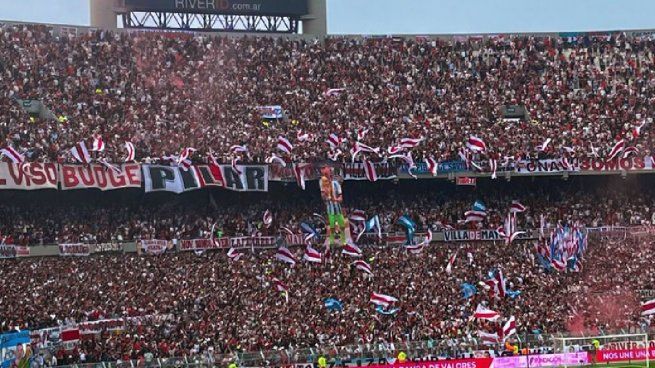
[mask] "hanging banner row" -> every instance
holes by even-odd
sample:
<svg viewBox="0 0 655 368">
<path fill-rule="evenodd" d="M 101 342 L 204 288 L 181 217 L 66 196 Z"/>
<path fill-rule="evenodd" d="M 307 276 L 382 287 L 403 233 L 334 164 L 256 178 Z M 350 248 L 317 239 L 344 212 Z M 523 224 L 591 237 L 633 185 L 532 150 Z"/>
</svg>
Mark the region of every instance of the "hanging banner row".
<svg viewBox="0 0 655 368">
<path fill-rule="evenodd" d="M 0 161 L 0 190 L 5 189 L 27 190 L 50 189 L 66 190 L 95 188 L 103 191 L 126 188 L 143 188 L 147 192 L 163 191 L 181 193 L 207 187 L 218 187 L 235 191 L 268 191 L 268 181 L 295 182 L 300 175 L 306 180 L 316 180 L 320 178 L 320 168 L 325 164 L 273 165 L 238 165 L 234 167 L 226 164 L 216 165 L 195 165 L 188 168 L 174 166 L 143 164 L 136 163 L 117 165 L 112 169 L 100 164 L 78 165 L 33 162 L 26 165 L 21 165 Z M 630 172 L 655 172 L 655 164 L 651 156 L 619 158 L 613 160 L 589 159 L 565 161 L 552 159 L 516 162 L 497 169 L 499 173 L 506 173 L 512 176 L 555 175 L 569 173 L 573 175 Z M 433 177 L 424 162 L 418 163 L 409 175 L 407 165 L 385 162 L 374 164 L 378 180 Z M 490 176 L 488 172 L 472 171 L 468 169 L 465 162 L 452 161 L 438 163 L 437 177 L 445 178 L 449 175 L 482 176 Z M 366 180 L 363 164 L 357 163 L 333 164 L 337 174 L 347 180 Z"/>
</svg>

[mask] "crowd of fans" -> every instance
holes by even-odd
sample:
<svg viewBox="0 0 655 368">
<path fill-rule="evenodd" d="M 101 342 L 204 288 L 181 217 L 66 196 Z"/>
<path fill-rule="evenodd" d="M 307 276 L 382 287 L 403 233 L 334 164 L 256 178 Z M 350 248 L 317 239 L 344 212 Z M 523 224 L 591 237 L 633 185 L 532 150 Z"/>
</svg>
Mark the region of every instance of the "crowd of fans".
<svg viewBox="0 0 655 368">
<path fill-rule="evenodd" d="M 53 198 L 50 192 L 0 194 L 0 235 L 6 236 L 6 242 L 21 245 L 35 245 L 77 242 L 100 243 L 133 241 L 143 239 L 183 239 L 208 238 L 213 226 L 227 236 L 275 235 L 284 227 L 299 231 L 300 222 L 311 223 L 321 230 L 323 225 L 316 213 L 324 215 L 324 207 L 317 188 L 303 191 L 293 186 L 272 186 L 266 195 L 237 193 L 219 190 L 154 198 L 142 193 L 124 196 L 118 192 L 61 193 L 62 198 Z M 495 229 L 502 224 L 512 200 L 517 200 L 528 208 L 518 219 L 519 227 L 531 229 L 539 228 L 541 214 L 549 226 L 561 221 L 581 224 L 589 227 L 650 225 L 655 222 L 655 195 L 647 178 L 579 178 L 561 179 L 542 179 L 537 187 L 529 179 L 495 183 L 474 190 L 455 188 L 450 184 L 431 181 L 402 181 L 398 183 L 380 183 L 372 187 L 370 183 L 346 182 L 344 206 L 347 215 L 357 209 L 364 210 L 369 218 L 379 214 L 383 233 L 403 232 L 397 221 L 400 216 L 407 214 L 416 222 L 419 232 L 437 231 L 443 228 L 474 228 Z M 479 223 L 461 223 L 477 199 L 487 206 L 487 218 Z M 263 214 L 267 209 L 274 214 L 274 226 L 268 228 L 263 225 Z"/>
<path fill-rule="evenodd" d="M 510 36 L 490 39 L 445 40 L 376 38 L 372 39 L 331 38 L 313 41 L 279 38 L 234 38 L 184 34 L 87 32 L 54 34 L 49 27 L 32 25 L 5 25 L 0 28 L 0 81 L 2 85 L 0 134 L 6 143 L 26 153 L 30 160 L 72 160 L 67 150 L 98 132 L 109 147 L 98 155 L 120 163 L 125 156 L 124 141 L 134 142 L 138 160 L 150 161 L 179 152 L 185 146 L 199 149 L 193 159 L 204 160 L 208 151 L 227 163 L 232 157 L 230 146 L 245 144 L 249 150 L 242 160 L 263 162 L 275 149 L 278 135 L 286 136 L 295 146 L 288 160 L 327 160 L 329 133 L 336 133 L 348 139 L 341 159 L 350 159 L 348 149 L 357 139 L 357 133 L 368 129 L 361 142 L 384 151 L 406 137 L 426 138 L 414 151 L 414 157 L 455 158 L 471 134 L 487 142 L 486 156 L 499 159 L 573 156 L 606 155 L 620 138 L 649 156 L 652 143 L 651 126 L 655 93 L 655 45 L 651 35 L 630 36 L 622 34 L 582 37 L 575 43 L 563 38 Z M 55 119 L 29 119 L 13 99 L 40 99 L 54 114 Z M 531 117 L 517 122 L 501 120 L 500 107 L 506 103 L 525 106 Z M 263 121 L 257 106 L 281 105 L 286 117 Z M 343 92 L 327 97 L 326 90 L 343 88 Z M 548 138 L 552 139 L 544 152 L 538 149 Z"/>
</svg>

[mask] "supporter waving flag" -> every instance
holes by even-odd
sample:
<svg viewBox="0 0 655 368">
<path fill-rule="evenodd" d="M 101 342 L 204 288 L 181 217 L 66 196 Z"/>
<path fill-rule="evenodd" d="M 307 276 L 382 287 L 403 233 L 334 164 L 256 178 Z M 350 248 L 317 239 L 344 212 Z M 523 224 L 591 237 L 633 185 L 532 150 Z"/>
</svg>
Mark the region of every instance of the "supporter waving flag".
<svg viewBox="0 0 655 368">
<path fill-rule="evenodd" d="M 342 145 L 343 141 L 343 139 L 338 136 L 338 135 L 334 133 L 330 133 L 326 141 L 329 145 L 332 150 L 334 150 Z"/>
<path fill-rule="evenodd" d="M 364 221 L 366 220 L 365 215 L 365 211 L 357 209 L 356 209 L 352 211 L 349 218 L 351 221 L 355 221 L 359 222 Z"/>
<path fill-rule="evenodd" d="M 485 152 L 487 148 L 486 143 L 481 139 L 475 136 L 471 135 L 468 140 L 466 144 L 466 147 L 470 150 L 476 152 Z"/>
<path fill-rule="evenodd" d="M 231 160 L 231 168 L 234 174 L 238 176 L 242 174 L 242 172 L 238 167 L 238 163 L 240 160 L 240 158 L 238 157 L 233 157 Z"/>
<path fill-rule="evenodd" d="M 356 133 L 357 137 L 357 140 L 360 141 L 364 139 L 366 135 L 369 131 L 371 129 L 367 129 L 361 128 L 359 130 L 358 128 Z"/>
<path fill-rule="evenodd" d="M 366 221 L 364 225 L 365 225 L 363 230 L 358 235 L 356 240 L 358 241 L 364 233 L 376 230 L 379 239 L 382 239 L 381 228 L 379 217 L 378 215 L 373 216 L 373 217 Z"/>
<path fill-rule="evenodd" d="M 17 150 L 10 146 L 8 146 L 0 150 L 0 156 L 4 156 L 6 157 L 14 163 L 19 164 L 25 161 L 25 157 L 17 151 Z"/>
<path fill-rule="evenodd" d="M 483 222 L 487 215 L 485 211 L 480 211 L 470 210 L 465 212 L 465 221 L 466 223 L 473 222 Z"/>
<path fill-rule="evenodd" d="M 265 160 L 266 163 L 271 164 L 276 163 L 283 167 L 286 167 L 286 163 L 282 158 L 278 156 L 274 153 L 271 153 L 271 156 L 267 157 Z"/>
<path fill-rule="evenodd" d="M 473 316 L 477 319 L 488 320 L 493 322 L 500 318 L 500 314 L 497 312 L 492 310 L 485 307 L 480 304 L 478 304 Z"/>
<path fill-rule="evenodd" d="M 105 145 L 102 138 L 99 134 L 94 134 L 92 137 L 92 146 L 91 151 L 95 151 L 100 152 L 104 151 L 105 147 Z"/>
<path fill-rule="evenodd" d="M 490 169 L 492 173 L 491 175 L 491 179 L 497 179 L 497 160 L 492 158 L 493 159 L 489 159 L 489 163 Z"/>
<path fill-rule="evenodd" d="M 500 343 L 500 338 L 498 334 L 499 333 L 490 333 L 478 330 L 478 336 L 484 345 L 494 345 Z"/>
<path fill-rule="evenodd" d="M 126 162 L 130 162 L 135 160 L 135 149 L 134 144 L 128 141 L 126 141 L 125 144 L 126 152 L 127 150 L 127 155 L 124 160 Z"/>
<path fill-rule="evenodd" d="M 322 256 L 320 252 L 308 245 L 305 250 L 305 252 L 303 258 L 305 260 L 312 263 L 321 263 L 322 261 Z"/>
<path fill-rule="evenodd" d="M 342 153 L 341 149 L 336 149 L 336 150 L 328 152 L 328 159 L 330 159 L 332 161 L 338 161 L 339 157 L 343 155 L 343 151 Z"/>
<path fill-rule="evenodd" d="M 621 139 L 613 146 L 608 155 L 608 159 L 612 160 L 613 159 L 617 157 L 624 149 L 626 144 L 625 140 Z"/>
<path fill-rule="evenodd" d="M 294 147 L 292 143 L 286 138 L 282 136 L 278 136 L 278 139 L 277 148 L 283 152 L 287 153 L 285 154 L 290 154 Z"/>
<path fill-rule="evenodd" d="M 273 216 L 270 210 L 267 209 L 264 213 L 263 218 L 263 222 L 266 228 L 269 228 L 271 225 L 273 220 Z"/>
<path fill-rule="evenodd" d="M 419 145 L 424 139 L 423 137 L 419 138 L 402 138 L 400 141 L 400 146 L 403 148 L 413 148 Z"/>
<path fill-rule="evenodd" d="M 358 246 L 351 242 L 348 242 L 342 249 L 342 253 L 353 257 L 361 257 L 362 255 L 362 251 Z"/>
<path fill-rule="evenodd" d="M 526 207 L 517 200 L 513 200 L 510 207 L 510 213 L 514 214 L 517 213 L 521 213 L 526 211 Z"/>
<path fill-rule="evenodd" d="M 357 269 L 367 274 L 372 275 L 372 269 L 370 265 L 366 262 L 362 260 L 358 260 L 353 263 L 353 264 L 355 267 Z"/>
<path fill-rule="evenodd" d="M 438 163 L 435 159 L 430 157 L 425 159 L 425 162 L 428 168 L 428 170 L 431 174 L 433 176 L 437 176 L 438 172 Z"/>
<path fill-rule="evenodd" d="M 354 162 L 357 158 L 358 155 L 363 152 L 366 153 L 370 153 L 379 154 L 380 147 L 373 148 L 369 146 L 358 141 L 352 146 L 354 147 L 350 150 L 351 156 L 351 161 Z"/>
<path fill-rule="evenodd" d="M 297 164 L 293 163 L 292 165 L 292 169 L 297 183 L 299 187 L 303 190 L 305 190 L 305 168 L 310 164 Z"/>
<path fill-rule="evenodd" d="M 337 96 L 339 95 L 347 89 L 343 88 L 329 88 L 323 93 L 324 97 L 328 97 Z"/>
<path fill-rule="evenodd" d="M 363 163 L 366 179 L 372 182 L 374 182 L 378 180 L 378 178 L 374 163 L 371 162 L 367 160 L 364 160 Z"/>
<path fill-rule="evenodd" d="M 289 289 L 287 285 L 283 282 L 277 278 L 273 278 L 273 279 L 272 283 L 275 290 L 281 293 L 285 296 L 285 300 L 288 302 L 289 293 Z"/>
<path fill-rule="evenodd" d="M 275 258 L 283 262 L 291 264 L 291 265 L 295 265 L 297 261 L 294 255 L 290 252 L 288 248 L 281 246 L 283 247 L 279 247 L 276 253 Z"/>
<path fill-rule="evenodd" d="M 120 175 L 122 171 L 121 170 L 118 166 L 111 164 L 104 158 L 100 159 L 97 161 L 102 164 L 106 169 L 111 170 L 116 173 Z"/>
<path fill-rule="evenodd" d="M 244 253 L 237 252 L 236 249 L 232 248 L 230 248 L 227 253 L 228 258 L 233 261 L 238 261 L 241 257 L 243 254 Z"/>
<path fill-rule="evenodd" d="M 546 151 L 548 146 L 550 143 L 552 139 L 550 137 L 546 139 L 541 145 L 537 146 L 537 151 L 541 152 Z"/>
<path fill-rule="evenodd" d="M 623 155 L 622 156 L 624 159 L 629 157 L 631 155 L 635 155 L 635 156 L 639 154 L 639 151 L 637 147 L 628 147 L 623 151 Z"/>
<path fill-rule="evenodd" d="M 343 309 L 343 303 L 337 299 L 333 298 L 328 298 L 324 299 L 324 304 L 326 308 L 330 311 L 342 311 Z"/>
<path fill-rule="evenodd" d="M 248 149 L 246 145 L 232 145 L 230 148 L 230 152 L 234 154 L 239 153 L 247 153 L 248 151 Z"/>
<path fill-rule="evenodd" d="M 73 157 L 79 162 L 84 164 L 88 164 L 91 162 L 91 158 L 87 149 L 86 145 L 84 141 L 79 141 L 74 147 L 70 149 L 70 151 Z"/>
<path fill-rule="evenodd" d="M 393 303 L 398 301 L 398 299 L 392 296 L 387 295 L 373 292 L 370 297 L 370 302 L 376 305 L 381 305 L 379 306 L 387 307 Z"/>
<path fill-rule="evenodd" d="M 452 272 L 452 268 L 456 260 L 458 251 L 457 253 L 457 251 L 452 255 L 450 256 L 446 267 L 445 272 L 450 275 Z"/>
</svg>

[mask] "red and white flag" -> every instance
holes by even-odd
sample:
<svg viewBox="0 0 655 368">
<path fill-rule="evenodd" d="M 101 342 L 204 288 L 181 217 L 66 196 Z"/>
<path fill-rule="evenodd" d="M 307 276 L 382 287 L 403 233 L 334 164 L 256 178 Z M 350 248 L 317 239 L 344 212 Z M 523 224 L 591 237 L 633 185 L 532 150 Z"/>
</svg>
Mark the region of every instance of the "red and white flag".
<svg viewBox="0 0 655 368">
<path fill-rule="evenodd" d="M 506 284 L 505 279 L 503 273 L 501 269 L 498 269 L 494 275 L 495 283 L 497 294 L 500 298 L 504 298 L 506 295 Z"/>
<path fill-rule="evenodd" d="M 125 142 L 125 146 L 127 151 L 127 156 L 126 156 L 124 161 L 127 162 L 134 161 L 135 159 L 135 148 L 132 142 Z"/>
<path fill-rule="evenodd" d="M 425 245 L 425 243 L 417 243 L 419 244 L 410 245 L 406 245 L 405 248 L 409 253 L 414 254 L 419 254 L 422 252 L 423 248 Z"/>
<path fill-rule="evenodd" d="M 497 179 L 497 160 L 495 159 L 489 159 L 489 161 L 490 171 L 492 172 L 491 177 L 491 179 Z"/>
<path fill-rule="evenodd" d="M 332 161 L 338 161 L 339 157 L 339 156 L 343 155 L 343 153 L 340 148 L 335 150 L 332 150 L 328 152 L 328 159 L 330 159 Z"/>
<path fill-rule="evenodd" d="M 362 251 L 358 246 L 351 242 L 348 242 L 342 249 L 342 253 L 353 257 L 361 257 L 362 255 Z"/>
<path fill-rule="evenodd" d="M 643 316 L 655 314 L 655 299 L 652 299 L 641 304 L 641 315 L 645 315 Z"/>
<path fill-rule="evenodd" d="M 428 169 L 432 176 L 436 176 L 438 173 L 438 162 L 433 158 L 426 158 L 425 160 L 426 166 L 427 164 Z"/>
<path fill-rule="evenodd" d="M 299 142 L 303 142 L 308 141 L 313 137 L 308 133 L 303 133 L 302 130 L 298 130 L 297 133 L 296 137 Z"/>
<path fill-rule="evenodd" d="M 178 164 L 182 164 L 185 160 L 189 159 L 192 153 L 196 151 L 196 149 L 191 147 L 185 147 L 181 152 L 178 158 Z"/>
<path fill-rule="evenodd" d="M 486 146 L 485 142 L 481 139 L 475 136 L 471 135 L 466 144 L 466 146 L 469 150 L 478 152 L 482 152 L 486 151 Z"/>
<path fill-rule="evenodd" d="M 537 149 L 537 151 L 546 151 L 547 148 L 552 139 L 549 137 L 540 145 L 536 147 Z"/>
<path fill-rule="evenodd" d="M 309 262 L 316 263 L 321 263 L 322 261 L 322 254 L 310 246 L 307 246 L 304 254 L 303 259 Z"/>
<path fill-rule="evenodd" d="M 231 160 L 231 168 L 234 173 L 238 176 L 242 174 L 242 172 L 238 167 L 238 163 L 240 160 L 240 158 L 238 157 L 233 157 Z"/>
<path fill-rule="evenodd" d="M 385 307 L 387 307 L 391 304 L 398 301 L 398 299 L 394 297 L 388 295 L 377 293 L 372 293 L 370 297 L 370 301 L 371 303 Z"/>
<path fill-rule="evenodd" d="M 399 146 L 391 146 L 393 147 L 388 147 L 387 150 L 388 154 L 392 155 L 396 155 L 398 154 L 404 150 L 403 147 Z"/>
<path fill-rule="evenodd" d="M 486 217 L 487 216 L 486 212 L 482 211 L 472 210 L 470 210 L 465 212 L 465 223 L 474 222 L 482 222 Z"/>
<path fill-rule="evenodd" d="M 350 150 L 352 163 L 353 162 L 354 162 L 359 154 L 363 152 L 379 154 L 380 147 L 373 148 L 369 146 L 358 141 L 352 146 L 354 147 Z"/>
<path fill-rule="evenodd" d="M 117 166 L 110 163 L 104 158 L 98 160 L 106 169 L 111 170 L 118 174 L 121 174 L 121 169 Z"/>
<path fill-rule="evenodd" d="M 554 269 L 561 272 L 566 270 L 567 266 L 567 262 L 563 260 L 552 259 L 551 261 L 551 265 L 552 265 Z"/>
<path fill-rule="evenodd" d="M 228 258 L 233 261 L 238 261 L 241 257 L 243 254 L 244 253 L 237 252 L 236 249 L 232 248 L 230 248 L 227 253 Z"/>
<path fill-rule="evenodd" d="M 484 345 L 494 345 L 500 343 L 500 339 L 497 333 L 490 333 L 482 331 L 478 331 L 478 336 Z"/>
<path fill-rule="evenodd" d="M 290 154 L 294 147 L 289 140 L 282 136 L 279 136 L 278 139 L 277 148 L 287 154 Z"/>
<path fill-rule="evenodd" d="M 265 160 L 266 163 L 271 164 L 276 163 L 282 166 L 282 167 L 286 167 L 286 163 L 282 158 L 278 156 L 274 153 L 271 153 L 271 156 L 267 157 Z"/>
<path fill-rule="evenodd" d="M 640 136 L 642 128 L 645 126 L 646 122 L 646 120 L 644 120 L 640 125 L 633 128 L 633 137 L 636 138 Z"/>
<path fill-rule="evenodd" d="M 322 94 L 326 97 L 338 96 L 339 95 L 346 90 L 344 89 L 346 88 L 331 88 L 329 89 L 328 89 Z"/>
<path fill-rule="evenodd" d="M 269 228 L 271 225 L 273 220 L 273 216 L 270 210 L 266 210 L 263 215 L 263 222 L 266 228 Z"/>
<path fill-rule="evenodd" d="M 79 141 L 70 151 L 72 155 L 78 162 L 86 164 L 90 163 L 91 159 L 88 151 L 84 142 L 85 141 Z"/>
<path fill-rule="evenodd" d="M 349 218 L 352 221 L 357 221 L 357 222 L 361 221 L 365 221 L 366 219 L 365 215 L 365 211 L 357 209 L 353 210 Z"/>
<path fill-rule="evenodd" d="M 23 155 L 21 154 L 15 149 L 12 147 L 8 146 L 0 150 L 0 156 L 4 156 L 10 159 L 13 163 L 18 164 L 22 163 L 25 159 Z"/>
<path fill-rule="evenodd" d="M 479 319 L 492 321 L 496 321 L 500 316 L 498 312 L 491 310 L 485 307 L 480 304 L 479 303 L 474 313 L 474 318 Z"/>
<path fill-rule="evenodd" d="M 353 264 L 356 268 L 357 269 L 367 274 L 373 275 L 371 265 L 366 262 L 362 260 L 358 260 L 353 263 Z"/>
<path fill-rule="evenodd" d="M 273 278 L 272 283 L 273 288 L 277 291 L 283 293 L 285 297 L 285 299 L 288 303 L 289 290 L 289 287 L 283 282 L 277 278 Z"/>
<path fill-rule="evenodd" d="M 292 166 L 293 172 L 296 179 L 296 181 L 299 187 L 303 190 L 305 190 L 305 167 L 310 164 L 301 163 L 303 164 L 297 164 L 293 163 Z"/>
<path fill-rule="evenodd" d="M 516 326 L 516 321 L 514 316 L 511 316 L 505 324 L 504 323 L 503 330 L 503 337 L 506 338 L 514 334 L 516 334 L 517 331 Z"/>
<path fill-rule="evenodd" d="M 420 142 L 424 140 L 424 138 L 420 137 L 422 138 L 402 138 L 400 141 L 400 146 L 403 148 L 413 148 L 417 146 Z"/>
<path fill-rule="evenodd" d="M 367 129 L 361 128 L 359 129 L 357 129 L 357 140 L 360 141 L 364 139 L 366 135 L 369 131 L 371 129 Z"/>
<path fill-rule="evenodd" d="M 341 139 L 337 134 L 334 133 L 330 133 L 326 141 L 330 146 L 332 150 L 334 150 L 342 145 L 343 141 L 342 137 Z"/>
<path fill-rule="evenodd" d="M 447 274 L 451 274 L 452 272 L 452 268 L 456 260 L 457 256 L 457 251 L 452 255 L 450 256 L 446 267 L 445 271 Z"/>
<path fill-rule="evenodd" d="M 293 254 L 290 252 L 288 248 L 284 247 L 280 247 L 277 251 L 275 257 L 277 259 L 283 262 L 290 263 L 288 264 L 294 265 L 297 261 Z"/>
<path fill-rule="evenodd" d="M 378 180 L 378 177 L 373 163 L 367 160 L 364 160 L 363 163 L 365 174 L 366 177 L 369 181 L 374 182 Z"/>
<path fill-rule="evenodd" d="M 625 146 L 625 140 L 622 139 L 616 143 L 611 150 L 608 155 L 608 159 L 613 159 L 616 157 L 624 150 Z"/>
<path fill-rule="evenodd" d="M 192 162 L 191 160 L 187 158 L 179 163 L 179 164 L 185 171 L 192 167 Z"/>
<path fill-rule="evenodd" d="M 230 152 L 234 154 L 239 153 L 247 153 L 248 151 L 248 147 L 247 149 L 246 145 L 232 145 L 230 148 Z"/>
<path fill-rule="evenodd" d="M 526 207 L 517 200 L 513 200 L 510 207 L 510 213 L 521 213 L 526 211 Z"/>
<path fill-rule="evenodd" d="M 99 134 L 94 134 L 92 137 L 92 146 L 91 150 L 100 152 L 104 151 L 105 147 L 105 145 L 102 138 Z"/>
</svg>

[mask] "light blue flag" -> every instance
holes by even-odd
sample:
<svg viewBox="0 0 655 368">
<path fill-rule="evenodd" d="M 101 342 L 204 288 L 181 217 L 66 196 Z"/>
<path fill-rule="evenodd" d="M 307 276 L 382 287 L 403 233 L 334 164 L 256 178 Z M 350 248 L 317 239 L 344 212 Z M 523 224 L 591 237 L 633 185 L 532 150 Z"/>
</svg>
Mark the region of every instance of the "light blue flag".
<svg viewBox="0 0 655 368">
<path fill-rule="evenodd" d="M 386 315 L 392 315 L 398 312 L 399 310 L 399 308 L 393 308 L 389 310 L 385 310 L 381 305 L 379 305 L 376 307 L 376 311 L 381 314 Z"/>
<path fill-rule="evenodd" d="M 325 306 L 329 311 L 341 311 L 343 310 L 343 306 L 342 302 L 336 299 L 332 298 L 327 298 L 324 300 Z"/>
<path fill-rule="evenodd" d="M 468 299 L 470 298 L 477 293 L 477 290 L 475 286 L 469 283 L 462 283 L 461 285 L 461 289 L 463 298 Z"/>
</svg>

